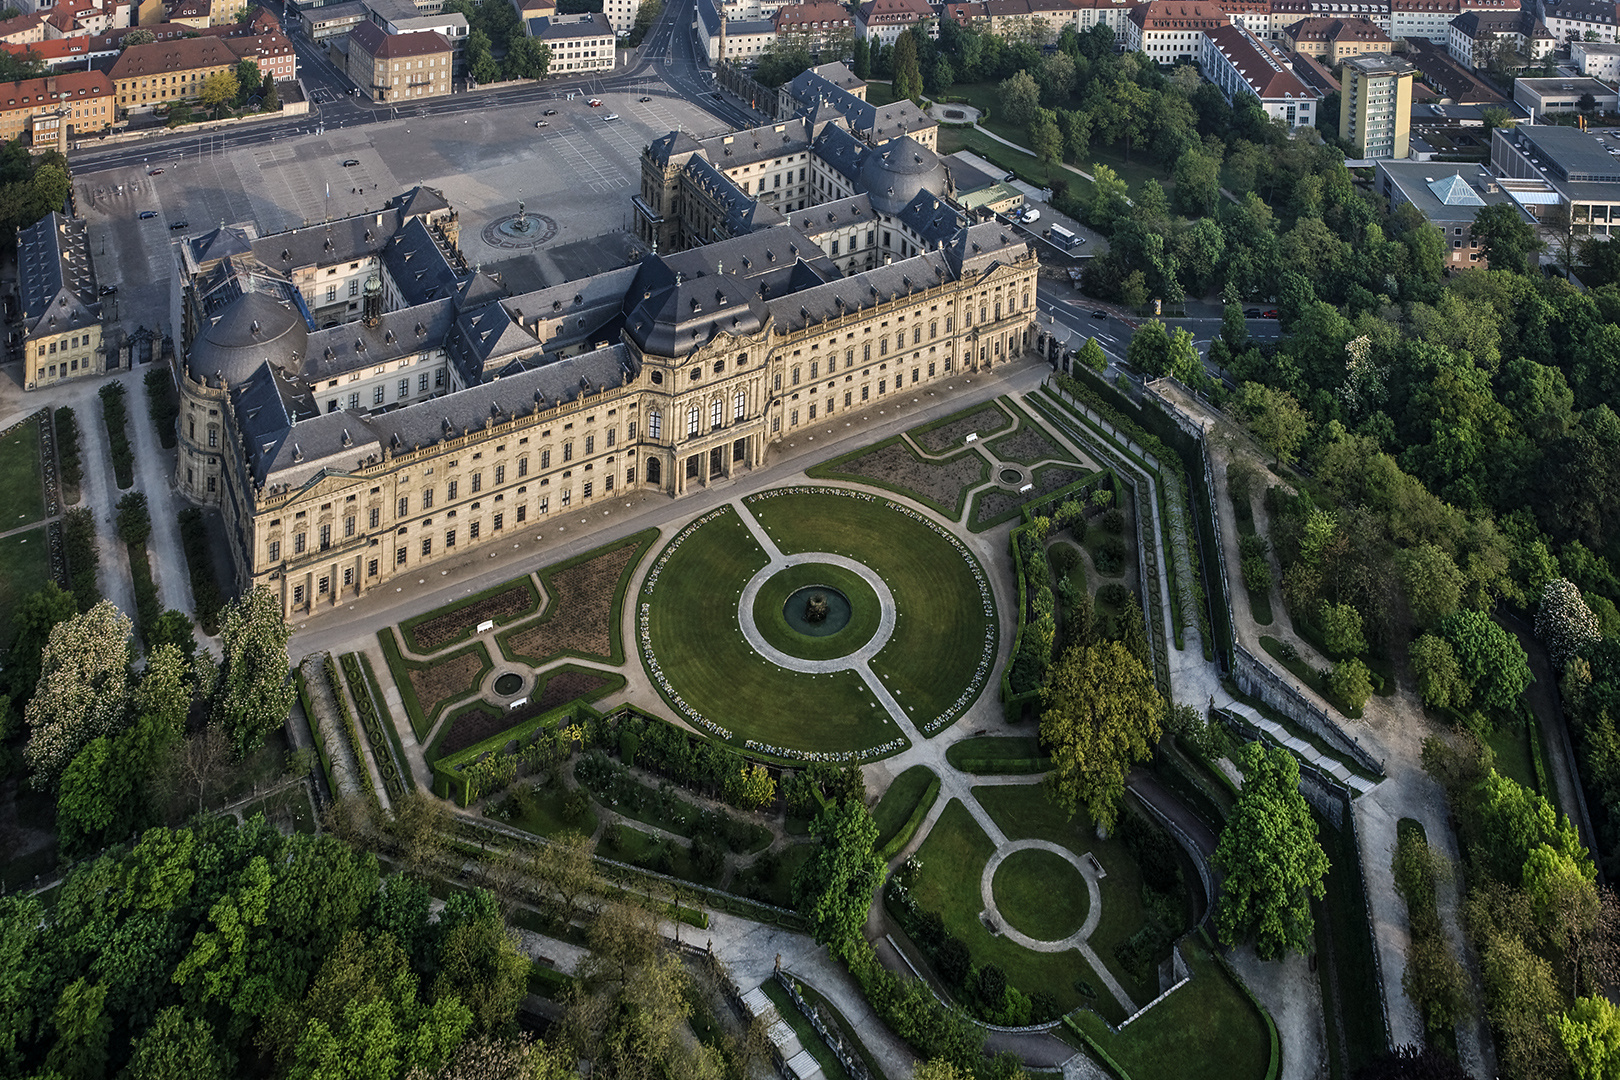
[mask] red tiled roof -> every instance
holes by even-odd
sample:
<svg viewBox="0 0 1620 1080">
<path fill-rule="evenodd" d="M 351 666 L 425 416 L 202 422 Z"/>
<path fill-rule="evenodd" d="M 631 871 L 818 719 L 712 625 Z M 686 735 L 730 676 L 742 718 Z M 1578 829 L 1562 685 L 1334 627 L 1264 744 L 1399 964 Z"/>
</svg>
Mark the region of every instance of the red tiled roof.
<svg viewBox="0 0 1620 1080">
<path fill-rule="evenodd" d="M 374 22 L 364 21 L 355 26 L 350 33 L 350 42 L 374 58 L 396 58 L 433 55 L 449 52 L 451 48 L 447 40 L 436 31 L 423 31 L 401 34 L 389 34 Z"/>
</svg>

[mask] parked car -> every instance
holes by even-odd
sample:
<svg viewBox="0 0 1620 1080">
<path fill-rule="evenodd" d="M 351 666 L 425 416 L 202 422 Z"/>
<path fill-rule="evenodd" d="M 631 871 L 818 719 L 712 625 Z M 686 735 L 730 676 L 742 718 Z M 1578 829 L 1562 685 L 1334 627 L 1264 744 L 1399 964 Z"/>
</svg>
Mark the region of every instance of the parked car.
<svg viewBox="0 0 1620 1080">
<path fill-rule="evenodd" d="M 351 158 L 343 161 L 343 167 L 354 167 L 360 165 L 360 160 Z"/>
<path fill-rule="evenodd" d="M 594 108 L 603 106 L 603 101 L 598 98 L 591 98 L 588 102 L 589 106 Z"/>
<path fill-rule="evenodd" d="M 548 109 L 544 111 L 543 115 L 548 117 L 557 115 L 558 110 L 554 109 Z"/>
<path fill-rule="evenodd" d="M 1261 317 L 1261 310 L 1257 307 L 1251 307 L 1243 310 L 1243 314 L 1244 318 L 1248 319 Z"/>
<path fill-rule="evenodd" d="M 651 101 L 652 97 L 648 95 L 644 95 L 639 98 L 640 103 L 646 103 Z"/>
<path fill-rule="evenodd" d="M 542 119 L 535 122 L 535 128 L 543 128 L 548 126 L 548 121 Z"/>
<path fill-rule="evenodd" d="M 606 121 L 615 121 L 621 119 L 618 113 L 610 113 L 602 118 Z"/>
<path fill-rule="evenodd" d="M 1102 309 L 1096 309 L 1091 314 L 1091 318 L 1105 320 L 1109 318 L 1109 312 Z"/>
<path fill-rule="evenodd" d="M 145 220 L 154 218 L 158 216 L 158 212 L 154 210 L 146 210 L 140 212 L 138 216 L 140 220 Z"/>
<path fill-rule="evenodd" d="M 172 222 L 169 226 L 171 230 L 177 231 L 189 227 L 189 222 L 183 219 Z"/>
<path fill-rule="evenodd" d="M 1262 317 L 1268 319 L 1279 319 L 1280 315 L 1278 309 L 1269 309 L 1263 312 Z"/>
<path fill-rule="evenodd" d="M 105 296 L 116 294 L 118 290 L 118 286 L 115 284 L 109 284 L 101 288 L 100 295 Z"/>
<path fill-rule="evenodd" d="M 1026 224 L 1034 223 L 1040 219 L 1041 213 L 1039 209 L 1034 207 L 1025 207 L 1022 212 L 1021 221 Z"/>
<path fill-rule="evenodd" d="M 149 170 L 148 176 L 155 176 L 162 175 L 166 171 L 162 168 L 154 168 L 154 169 Z"/>
</svg>

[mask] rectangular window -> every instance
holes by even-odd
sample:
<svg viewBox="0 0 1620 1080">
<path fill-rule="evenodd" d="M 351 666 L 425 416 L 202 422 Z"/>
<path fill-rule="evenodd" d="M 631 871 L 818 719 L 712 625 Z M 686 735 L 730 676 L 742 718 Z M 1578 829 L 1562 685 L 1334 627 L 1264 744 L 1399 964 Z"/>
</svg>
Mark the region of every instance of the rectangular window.
<svg viewBox="0 0 1620 1080">
<path fill-rule="evenodd" d="M 418 392 L 426 392 L 429 387 L 429 375 L 425 372 L 421 372 L 418 377 L 418 382 L 417 386 Z"/>
<path fill-rule="evenodd" d="M 481 522 L 474 521 L 469 524 L 469 539 L 476 540 L 480 538 L 480 528 Z"/>
<path fill-rule="evenodd" d="M 268 557 L 271 562 L 279 561 L 281 545 L 279 540 L 275 541 L 270 541 L 268 547 Z"/>
<path fill-rule="evenodd" d="M 629 420 L 627 426 L 627 439 L 632 440 L 636 439 L 637 423 L 635 420 Z M 655 433 L 651 436 L 655 439 L 659 436 Z M 655 418 L 658 414 L 654 413 Z"/>
<path fill-rule="evenodd" d="M 408 515 L 408 496 L 398 498 L 397 511 L 397 517 L 402 518 Z"/>
<path fill-rule="evenodd" d="M 445 544 L 446 548 L 452 548 L 456 546 L 456 529 L 449 529 L 446 533 L 446 537 Z"/>
<path fill-rule="evenodd" d="M 585 443 L 584 452 L 588 455 L 594 453 L 595 435 L 587 435 L 585 438 Z"/>
<path fill-rule="evenodd" d="M 320 546 L 321 550 L 325 550 L 330 547 L 331 539 L 331 528 L 330 524 L 322 524 L 320 527 Z"/>
<path fill-rule="evenodd" d="M 446 373 L 444 368 L 435 369 L 434 376 L 434 384 L 435 388 L 441 388 L 445 385 L 446 379 Z"/>
<path fill-rule="evenodd" d="M 518 506 L 516 520 L 520 524 L 526 521 L 526 516 L 527 506 Z M 541 499 L 541 512 L 544 513 L 546 506 L 546 499 Z"/>
<path fill-rule="evenodd" d="M 403 399 L 408 397 L 410 393 L 410 384 L 408 378 L 398 380 L 397 394 L 398 398 Z"/>
<path fill-rule="evenodd" d="M 886 356 L 889 350 L 887 337 L 885 336 L 879 340 L 879 356 Z"/>
<path fill-rule="evenodd" d="M 431 555 L 432 549 L 432 537 L 423 537 L 421 543 L 421 555 L 427 556 Z"/>
<path fill-rule="evenodd" d="M 528 475 L 528 458 L 525 456 L 518 460 L 517 476 L 523 477 Z"/>
<path fill-rule="evenodd" d="M 593 493 L 593 481 L 586 481 L 583 485 L 582 497 L 588 499 L 592 497 Z"/>
<path fill-rule="evenodd" d="M 495 467 L 495 473 L 494 482 L 498 485 L 504 483 L 506 467 L 502 464 Z"/>
<path fill-rule="evenodd" d="M 345 587 L 352 587 L 354 583 L 354 567 L 345 567 L 343 571 L 343 583 Z"/>
<path fill-rule="evenodd" d="M 379 528 L 380 508 L 376 507 L 372 507 L 369 511 L 369 528 L 374 529 Z"/>
<path fill-rule="evenodd" d="M 560 502 L 563 507 L 568 507 L 571 503 L 571 488 L 565 488 L 561 491 L 560 498 Z"/>
<path fill-rule="evenodd" d="M 306 533 L 300 532 L 295 534 L 294 541 L 294 554 L 302 554 L 306 548 Z"/>
<path fill-rule="evenodd" d="M 349 393 L 348 404 L 348 409 L 358 410 L 360 406 L 360 393 L 358 391 Z"/>
<path fill-rule="evenodd" d="M 481 482 L 482 476 L 481 472 L 475 472 L 471 474 L 471 492 L 477 495 L 481 490 Z"/>
<path fill-rule="evenodd" d="M 318 578 L 318 594 L 325 595 L 330 592 L 330 577 L 323 575 Z"/>
<path fill-rule="evenodd" d="M 605 445 L 612 448 L 616 443 L 616 428 L 609 427 L 605 433 Z"/>
<path fill-rule="evenodd" d="M 433 508 L 434 498 L 434 489 L 430 487 L 422 491 L 421 504 L 423 510 L 427 510 Z"/>
<path fill-rule="evenodd" d="M 861 400 L 865 401 L 869 400 L 870 394 L 870 385 L 864 385 L 861 389 Z"/>
<path fill-rule="evenodd" d="M 296 585 L 293 589 L 293 602 L 295 606 L 302 606 L 305 602 L 305 585 Z"/>
<path fill-rule="evenodd" d="M 493 522 L 492 526 L 495 531 L 501 531 L 504 526 L 504 513 L 497 513 L 493 515 Z M 476 532 L 477 524 L 474 522 L 474 537 L 476 538 L 477 534 Z"/>
<path fill-rule="evenodd" d="M 573 442 L 566 442 L 563 447 L 562 461 L 566 462 L 573 460 Z"/>
<path fill-rule="evenodd" d="M 368 560 L 367 569 L 367 577 L 373 577 L 378 576 L 379 570 L 379 559 L 372 558 Z"/>
</svg>

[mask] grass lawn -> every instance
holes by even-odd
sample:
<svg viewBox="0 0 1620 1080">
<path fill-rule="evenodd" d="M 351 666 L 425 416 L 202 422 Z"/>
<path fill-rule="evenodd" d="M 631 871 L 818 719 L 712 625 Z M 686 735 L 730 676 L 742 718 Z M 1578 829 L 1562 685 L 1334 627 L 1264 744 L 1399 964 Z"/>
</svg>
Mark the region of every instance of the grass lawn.
<svg viewBox="0 0 1620 1080">
<path fill-rule="evenodd" d="M 774 868 L 774 873 L 768 872 L 771 868 L 764 859 L 756 859 L 751 865 L 736 872 L 728 891 L 743 896 L 752 896 L 783 908 L 793 908 L 792 887 L 793 878 L 799 867 L 809 859 L 817 846 L 813 843 L 792 844 L 780 852 Z"/>
<path fill-rule="evenodd" d="M 1034 155 L 1022 150 L 1016 150 L 994 140 L 986 133 L 975 128 L 957 128 L 941 126 L 938 135 L 938 154 L 945 156 L 961 150 L 968 150 L 1009 172 L 1015 173 L 1019 179 L 1039 187 L 1048 187 L 1053 177 L 1069 181 L 1071 194 L 1081 198 L 1089 198 L 1092 186 L 1087 180 L 1065 169 L 1040 162 Z M 1016 141 L 1024 137 L 1021 132 L 1012 138 Z"/>
<path fill-rule="evenodd" d="M 787 568 L 772 576 L 760 589 L 754 604 L 755 625 L 767 642 L 788 655 L 810 660 L 830 659 L 847 655 L 869 642 L 881 622 L 882 610 L 875 592 L 862 577 L 844 568 L 825 563 L 808 562 Z M 850 621 L 842 629 L 824 636 L 812 636 L 799 632 L 790 625 L 784 612 L 785 604 L 795 591 L 807 586 L 828 586 L 841 592 L 850 602 Z"/>
<path fill-rule="evenodd" d="M 775 977 L 766 980 L 762 988 L 782 1018 L 798 1037 L 800 1044 L 820 1066 L 826 1080 L 849 1080 L 849 1075 L 829 1046 L 816 1031 L 806 1016 L 799 1009 Z M 874 84 L 869 84 L 869 91 Z"/>
<path fill-rule="evenodd" d="M 1145 926 L 1140 873 L 1134 859 L 1118 839 L 1098 840 L 1089 818 L 1080 813 L 1070 819 L 1065 811 L 1048 798 L 1042 785 L 978 786 L 972 792 L 1009 839 L 1033 838 L 1054 842 L 1078 854 L 1092 851 L 1107 873 L 1100 883 L 1101 917 L 1088 943 L 1138 1005 L 1148 1002 L 1158 993 L 1158 984 L 1140 984 L 1114 957 L 1115 948 Z M 1100 1004 L 1111 1005 L 1113 1000 L 1099 987 Z"/>
<path fill-rule="evenodd" d="M 0 642 L 10 642 L 13 634 L 12 616 L 23 599 L 41 588 L 51 576 L 50 571 L 47 530 L 41 526 L 0 540 Z M 18 703 L 19 714 L 22 703 Z"/>
<path fill-rule="evenodd" d="M 1499 722 L 1490 736 L 1485 740 L 1495 754 L 1495 767 L 1497 771 L 1533 791 L 1540 791 L 1531 757 L 1528 740 L 1530 736 L 1526 727 L 1516 723 Z M 1541 792 L 1550 798 L 1553 793 Z"/>
<path fill-rule="evenodd" d="M 840 496 L 795 493 L 757 499 L 748 506 L 785 554 L 826 550 L 856 559 L 878 574 L 889 587 L 899 612 L 891 640 L 870 664 L 919 729 L 944 716 L 958 717 L 981 692 L 996 650 L 998 626 L 992 614 L 987 616 L 988 592 L 981 593 L 978 565 L 928 525 L 894 509 L 884 500 L 865 501 Z M 981 678 L 978 692 L 969 687 L 977 674 Z"/>
<path fill-rule="evenodd" d="M 874 848 L 881 850 L 905 825 L 918 805 L 931 782 L 936 779 L 935 773 L 925 765 L 917 764 L 908 769 L 892 782 L 872 814 L 880 832 Z"/>
<path fill-rule="evenodd" d="M 0 441 L 0 508 L 0 531 L 10 530 L 44 519 L 44 497 L 39 439 L 39 425 L 37 420 L 31 419 Z"/>
<path fill-rule="evenodd" d="M 649 604 L 650 653 L 681 700 L 700 715 L 732 732 L 734 743 L 753 739 L 772 746 L 805 750 L 858 751 L 883 743 L 899 735 L 893 721 L 878 705 L 862 679 L 851 671 L 819 676 L 789 672 L 759 656 L 745 641 L 736 619 L 742 587 L 767 561 L 748 529 L 734 513 L 727 512 L 699 527 L 668 553 L 656 583 L 641 590 L 641 604 Z M 668 701 L 671 691 L 659 687 Z"/>
<path fill-rule="evenodd" d="M 1321 672 L 1316 669 L 1302 656 L 1298 659 L 1288 659 L 1283 654 L 1281 641 L 1268 635 L 1262 635 L 1259 640 L 1262 647 L 1271 657 L 1331 704 L 1333 708 L 1354 719 L 1361 719 L 1362 710 L 1349 710 L 1331 693 Z M 1333 662 L 1328 661 L 1330 669 Z"/>
<path fill-rule="evenodd" d="M 976 966 L 994 962 L 1006 973 L 1009 983 L 1028 995 L 1045 991 L 1065 1013 L 1083 1004 L 1093 1004 L 1115 1024 L 1124 1017 L 1119 1005 L 1103 990 L 1094 1002 L 1082 995 L 1078 985 L 1097 986 L 1097 975 L 1076 950 L 1042 954 L 1025 949 L 1002 936 L 992 936 L 977 917 L 983 906 L 980 891 L 980 874 L 994 850 L 990 840 L 958 799 L 951 801 L 916 855 L 923 868 L 916 874 L 912 892 L 920 907 L 940 913 L 947 931 L 966 943 Z"/>
<path fill-rule="evenodd" d="M 1039 941 L 1062 940 L 1081 928 L 1089 909 L 1089 893 L 1084 879 L 1074 866 L 1054 852 L 1038 849 L 1026 849 L 1009 855 L 996 870 L 992 887 L 998 910 L 1012 927 Z"/>
<path fill-rule="evenodd" d="M 993 774 L 1043 772 L 1051 767 L 1050 759 L 1042 755 L 1037 738 L 1033 736 L 1012 737 L 984 736 L 959 741 L 947 748 L 947 762 L 957 770 L 977 774 Z"/>
<path fill-rule="evenodd" d="M 1080 1013 L 1074 1019 L 1133 1080 L 1196 1080 L 1203 1077 L 1237 1080 L 1266 1077 L 1269 1064 L 1269 1036 L 1264 1023 L 1253 1004 L 1196 938 L 1190 938 L 1182 948 L 1194 978 L 1116 1036 L 1092 1015 Z"/>
<path fill-rule="evenodd" d="M 688 881 L 711 884 L 698 873 L 692 863 L 689 849 L 679 843 L 658 838 L 632 827 L 621 825 L 617 831 L 618 845 L 611 844 L 612 829 L 597 850 L 599 854 L 646 869 L 676 877 Z M 668 862 L 657 860 L 654 855 L 662 847 L 668 854 Z"/>
</svg>

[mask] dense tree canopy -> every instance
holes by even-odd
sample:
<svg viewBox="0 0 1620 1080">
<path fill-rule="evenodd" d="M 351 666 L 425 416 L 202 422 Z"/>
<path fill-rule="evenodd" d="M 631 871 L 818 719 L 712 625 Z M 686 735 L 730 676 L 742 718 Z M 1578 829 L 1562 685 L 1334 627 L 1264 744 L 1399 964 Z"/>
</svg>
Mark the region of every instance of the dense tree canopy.
<svg viewBox="0 0 1620 1080">
<path fill-rule="evenodd" d="M 1165 704 L 1144 664 L 1121 642 L 1112 641 L 1066 649 L 1041 692 L 1040 738 L 1053 757 L 1053 769 L 1046 781 L 1056 800 L 1072 813 L 1083 810 L 1104 830 L 1113 829 L 1127 773 L 1135 763 L 1146 760 L 1159 739 Z"/>
<path fill-rule="evenodd" d="M 884 870 L 884 863 L 874 850 L 879 831 L 864 803 L 855 798 L 843 798 L 827 806 L 811 825 L 811 832 L 818 842 L 810 858 L 800 867 L 793 880 L 795 904 L 806 917 L 817 942 L 837 947 L 859 935 Z"/>
<path fill-rule="evenodd" d="M 1252 938 L 1262 959 L 1276 959 L 1291 950 L 1309 951 L 1315 927 L 1309 901 L 1324 897 L 1328 860 L 1317 839 L 1317 825 L 1299 791 L 1299 765 L 1287 749 L 1248 742 L 1237 757 L 1245 778 L 1233 811 L 1222 830 L 1213 863 L 1225 874 L 1217 917 L 1218 937 L 1228 947 Z"/>
</svg>

